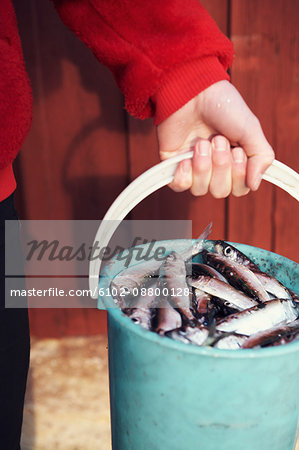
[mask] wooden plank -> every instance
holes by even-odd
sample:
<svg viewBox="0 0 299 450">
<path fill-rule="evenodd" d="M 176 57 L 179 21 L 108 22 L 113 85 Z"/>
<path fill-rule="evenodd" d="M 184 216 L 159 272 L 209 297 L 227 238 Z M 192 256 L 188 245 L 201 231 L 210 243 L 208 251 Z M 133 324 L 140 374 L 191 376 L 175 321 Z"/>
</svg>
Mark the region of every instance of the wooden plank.
<svg viewBox="0 0 299 450">
<path fill-rule="evenodd" d="M 232 80 L 261 122 L 266 136 L 276 152 L 276 157 L 292 167 L 298 168 L 298 152 L 294 151 L 295 142 L 298 138 L 297 124 L 299 114 L 295 99 L 298 94 L 298 73 L 296 79 L 295 53 L 295 34 L 297 30 L 298 10 L 295 0 L 280 1 L 232 0 L 231 7 L 231 32 L 236 52 L 236 56 L 232 71 Z M 247 243 L 264 248 L 296 258 L 297 227 L 298 219 L 298 208 L 294 201 L 278 189 L 263 181 L 258 193 L 252 193 L 245 198 L 235 199 L 229 198 L 229 240 Z"/>
<path fill-rule="evenodd" d="M 214 199 L 209 195 L 202 197 L 195 198 L 189 193 L 174 193 L 167 186 L 151 196 L 134 209 L 131 215 L 133 219 L 185 220 L 192 220 L 193 237 L 198 236 L 206 225 L 212 220 L 213 222 L 213 232 L 211 237 L 220 238 L 224 238 L 226 229 L 225 222 L 226 200 L 218 200 Z M 129 127 L 130 178 L 133 179 L 151 166 L 159 162 L 158 151 L 154 127 L 150 121 L 141 122 L 131 118 L 128 119 Z M 228 2 L 221 0 L 204 0 L 202 3 L 225 33 L 227 32 L 227 20 Z"/>
<path fill-rule="evenodd" d="M 274 105 L 273 89 L 276 83 L 275 70 L 275 64 L 272 45 L 268 38 L 272 19 L 272 15 L 265 16 L 266 10 L 264 6 L 270 2 L 260 2 L 253 0 L 248 2 L 233 0 L 231 4 L 231 37 L 235 47 L 236 55 L 232 70 L 232 81 L 243 96 L 245 100 L 261 121 L 265 134 L 273 146 L 273 124 L 270 112 Z M 271 223 L 272 215 L 273 189 L 270 185 L 264 182 L 258 193 L 251 193 L 246 197 L 229 199 L 229 240 L 246 243 L 265 248 L 271 249 L 272 239 L 272 227 Z M 273 4 L 272 11 L 277 7 Z"/>
<path fill-rule="evenodd" d="M 19 205 L 22 219 L 101 219 L 114 199 L 127 183 L 127 169 L 126 134 L 122 97 L 107 69 L 100 65 L 89 50 L 63 25 L 52 4 L 48 0 L 25 2 L 18 0 L 15 4 L 27 68 L 31 80 L 34 97 L 34 118 L 31 131 L 26 140 L 18 162 Z M 69 310 L 30 310 L 32 335 L 51 336 L 105 332 L 105 313 L 94 310 Z"/>
<path fill-rule="evenodd" d="M 278 35 L 276 30 L 275 39 L 276 57 L 279 61 L 277 67 L 278 86 L 274 111 L 275 147 L 277 158 L 292 167 L 298 172 L 299 170 L 299 156 L 298 152 L 299 140 L 299 134 L 298 130 L 299 116 L 298 100 L 299 96 L 299 81 L 298 25 L 299 15 L 298 6 L 298 2 L 289 0 L 280 3 L 277 13 Z M 275 200 L 275 210 L 273 215 L 275 220 L 274 239 L 275 251 L 299 263 L 298 252 L 298 233 L 299 211 L 298 203 L 281 190 L 277 189 Z"/>
<path fill-rule="evenodd" d="M 227 36 L 229 32 L 229 6 L 230 0 L 201 0 L 200 2 L 213 18 L 222 32 Z"/>
</svg>

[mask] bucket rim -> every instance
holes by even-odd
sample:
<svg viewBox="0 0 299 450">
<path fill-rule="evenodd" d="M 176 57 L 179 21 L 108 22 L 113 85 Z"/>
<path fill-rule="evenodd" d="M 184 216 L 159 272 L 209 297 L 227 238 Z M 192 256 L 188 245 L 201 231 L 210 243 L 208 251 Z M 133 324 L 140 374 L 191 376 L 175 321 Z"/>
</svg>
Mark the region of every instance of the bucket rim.
<svg viewBox="0 0 299 450">
<path fill-rule="evenodd" d="M 161 336 L 154 332 L 146 329 L 135 323 L 117 307 L 107 309 L 108 315 L 108 324 L 110 316 L 122 326 L 139 337 L 171 350 L 202 356 L 207 356 L 217 358 L 242 359 L 272 357 L 299 352 L 299 340 L 283 345 L 266 348 L 248 349 L 218 349 L 213 347 L 197 346 L 193 344 L 188 344 L 165 337 Z M 232 244 L 246 254 L 246 250 L 257 251 L 263 254 L 271 255 L 281 261 L 287 262 L 290 264 L 294 264 L 296 268 L 299 268 L 299 264 L 283 256 L 267 250 L 254 246 L 226 241 Z M 110 289 L 111 274 L 105 277 L 105 273 L 113 271 L 119 262 L 114 257 L 108 265 L 104 267 L 99 283 L 99 289 Z M 168 240 L 156 241 L 156 244 L 164 245 L 173 241 Z M 178 239 L 180 244 L 191 240 L 185 239 Z M 115 277 L 122 269 L 114 272 L 112 277 Z M 214 240 L 206 240 L 208 246 Z M 149 244 L 143 244 L 137 247 L 145 247 Z M 196 241 L 193 238 L 192 242 Z M 100 299 L 103 303 L 103 298 Z"/>
</svg>

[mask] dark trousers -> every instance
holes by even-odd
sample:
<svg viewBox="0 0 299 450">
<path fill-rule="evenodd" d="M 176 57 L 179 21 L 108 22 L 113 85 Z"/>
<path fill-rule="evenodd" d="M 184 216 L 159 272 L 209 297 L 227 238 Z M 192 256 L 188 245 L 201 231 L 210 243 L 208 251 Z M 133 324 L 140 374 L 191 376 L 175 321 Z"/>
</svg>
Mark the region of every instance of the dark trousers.
<svg viewBox="0 0 299 450">
<path fill-rule="evenodd" d="M 14 207 L 13 195 L 0 203 L 0 450 L 16 450 L 20 449 L 20 441 L 23 413 L 24 400 L 29 362 L 30 345 L 29 334 L 28 310 L 24 308 L 12 309 L 5 308 L 5 220 L 18 220 Z M 22 253 L 20 245 L 19 248 L 19 258 L 22 258 Z M 16 241 L 19 242 L 19 236 L 15 236 Z"/>
</svg>

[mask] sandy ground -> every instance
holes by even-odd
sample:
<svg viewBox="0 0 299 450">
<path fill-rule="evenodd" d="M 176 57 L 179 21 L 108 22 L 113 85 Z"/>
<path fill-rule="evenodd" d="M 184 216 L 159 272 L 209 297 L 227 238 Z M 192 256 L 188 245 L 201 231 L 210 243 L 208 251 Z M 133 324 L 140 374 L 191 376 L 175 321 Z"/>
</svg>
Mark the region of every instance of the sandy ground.
<svg viewBox="0 0 299 450">
<path fill-rule="evenodd" d="M 100 336 L 94 337 L 74 337 L 70 338 L 38 340 L 32 339 L 31 362 L 25 406 L 22 439 L 22 450 L 111 450 L 110 430 L 107 351 L 107 338 Z"/>
<path fill-rule="evenodd" d="M 22 442 L 22 450 L 111 450 L 110 431 L 107 347 L 107 337 L 97 336 L 95 337 L 78 337 L 40 340 L 32 339 L 31 362 L 25 406 Z M 299 440 L 295 449 L 299 450 Z"/>
</svg>

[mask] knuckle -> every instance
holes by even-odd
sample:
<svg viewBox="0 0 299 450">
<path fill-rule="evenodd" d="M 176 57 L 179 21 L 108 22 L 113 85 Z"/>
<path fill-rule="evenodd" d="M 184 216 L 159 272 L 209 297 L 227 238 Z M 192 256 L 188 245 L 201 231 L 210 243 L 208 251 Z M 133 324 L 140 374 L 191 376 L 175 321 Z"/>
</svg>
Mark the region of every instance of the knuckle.
<svg viewBox="0 0 299 450">
<path fill-rule="evenodd" d="M 193 172 L 194 170 L 194 174 L 204 176 L 202 175 L 208 174 L 211 169 L 211 164 L 209 163 L 200 163 L 202 164 L 198 164 L 194 165 Z"/>
<path fill-rule="evenodd" d="M 272 163 L 275 157 L 275 155 L 274 151 L 270 145 L 269 144 L 268 155 L 268 160 L 271 164 Z"/>
<path fill-rule="evenodd" d="M 229 158 L 225 158 L 219 159 L 221 158 L 216 158 L 213 160 L 213 164 L 214 168 L 221 168 L 222 170 L 227 169 L 229 169 L 231 166 L 231 162 Z"/>
<path fill-rule="evenodd" d="M 252 127 L 257 129 L 257 128 L 261 129 L 261 125 L 260 121 L 257 116 L 252 113 L 250 117 L 250 119 L 249 123 L 250 123 Z"/>
</svg>

